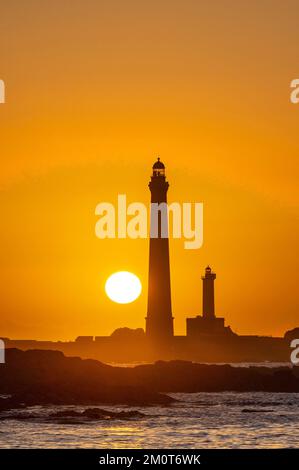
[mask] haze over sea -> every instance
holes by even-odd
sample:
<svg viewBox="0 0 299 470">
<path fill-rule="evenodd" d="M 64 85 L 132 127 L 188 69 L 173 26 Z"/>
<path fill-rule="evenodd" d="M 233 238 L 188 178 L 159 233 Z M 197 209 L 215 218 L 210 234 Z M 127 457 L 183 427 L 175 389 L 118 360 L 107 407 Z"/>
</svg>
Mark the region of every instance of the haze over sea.
<svg viewBox="0 0 299 470">
<path fill-rule="evenodd" d="M 299 420 L 298 393 L 229 392 L 219 393 L 184 393 L 168 394 L 179 400 L 170 406 L 148 406 L 144 407 L 110 406 L 104 405 L 100 407 L 106 410 L 119 411 L 137 410 L 144 415 L 137 418 L 93 420 L 80 419 L 60 419 L 49 421 L 48 416 L 54 412 L 67 409 L 81 411 L 87 408 L 80 406 L 35 406 L 20 410 L 11 410 L 0 413 L 0 448 L 155 448 L 278 448 L 299 446 L 298 424 Z M 13 419 L 2 419 L 9 416 Z"/>
</svg>

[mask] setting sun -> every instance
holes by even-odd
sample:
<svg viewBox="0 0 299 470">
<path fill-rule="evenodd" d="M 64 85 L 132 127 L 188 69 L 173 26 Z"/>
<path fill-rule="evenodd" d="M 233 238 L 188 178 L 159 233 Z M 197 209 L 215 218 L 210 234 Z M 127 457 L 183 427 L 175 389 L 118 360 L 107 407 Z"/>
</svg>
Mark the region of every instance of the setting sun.
<svg viewBox="0 0 299 470">
<path fill-rule="evenodd" d="M 124 304 L 132 302 L 138 298 L 141 292 L 142 288 L 141 283 L 138 277 L 134 274 L 130 272 L 125 271 L 121 271 L 113 274 L 107 279 L 105 286 L 105 290 L 108 297 L 113 301 L 122 304 Z"/>
</svg>

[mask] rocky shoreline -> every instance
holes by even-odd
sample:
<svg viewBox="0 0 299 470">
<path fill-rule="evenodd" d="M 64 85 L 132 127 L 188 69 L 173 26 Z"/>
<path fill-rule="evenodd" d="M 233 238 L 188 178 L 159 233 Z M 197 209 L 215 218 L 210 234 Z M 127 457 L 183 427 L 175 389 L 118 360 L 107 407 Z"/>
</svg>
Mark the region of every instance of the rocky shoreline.
<svg viewBox="0 0 299 470">
<path fill-rule="evenodd" d="M 38 405 L 76 405 L 97 406 L 101 404 L 115 405 L 120 404 L 133 406 L 170 405 L 176 401 L 168 393 L 216 392 L 227 391 L 299 392 L 299 371 L 297 367 L 290 368 L 286 367 L 273 368 L 261 367 L 233 367 L 229 365 L 207 365 L 181 361 L 160 362 L 128 368 L 110 366 L 94 360 L 67 357 L 59 351 L 34 350 L 24 351 L 13 349 L 6 349 L 6 363 L 0 365 L 0 394 L 9 396 L 5 398 L 0 398 L 0 411 Z"/>
</svg>

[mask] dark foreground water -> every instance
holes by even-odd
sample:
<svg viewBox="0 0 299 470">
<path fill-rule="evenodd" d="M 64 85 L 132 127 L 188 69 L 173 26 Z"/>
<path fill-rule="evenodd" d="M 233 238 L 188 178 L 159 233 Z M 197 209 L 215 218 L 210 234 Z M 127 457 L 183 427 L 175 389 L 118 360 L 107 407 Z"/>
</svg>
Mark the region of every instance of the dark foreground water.
<svg viewBox="0 0 299 470">
<path fill-rule="evenodd" d="M 112 419 L 93 421 L 78 420 L 74 423 L 55 420 L 49 421 L 48 415 L 55 411 L 68 408 L 80 411 L 87 407 L 33 407 L 22 410 L 15 410 L 0 413 L 0 448 L 159 448 L 264 448 L 299 447 L 299 394 L 251 392 L 247 393 L 223 392 L 221 393 L 169 394 L 180 401 L 171 406 L 141 407 L 109 407 L 102 404 L 101 408 L 117 411 L 126 410 L 137 410 L 145 415 L 141 417 L 123 420 Z M 18 418 L 18 414 L 27 415 L 25 420 Z M 16 419 L 2 420 L 9 415 Z"/>
</svg>

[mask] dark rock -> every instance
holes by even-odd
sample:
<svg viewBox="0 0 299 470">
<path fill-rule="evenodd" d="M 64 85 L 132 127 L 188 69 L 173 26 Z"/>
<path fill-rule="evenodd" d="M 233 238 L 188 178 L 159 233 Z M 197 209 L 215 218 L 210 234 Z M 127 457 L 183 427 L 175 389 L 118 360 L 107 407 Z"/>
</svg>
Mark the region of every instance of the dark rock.
<svg viewBox="0 0 299 470">
<path fill-rule="evenodd" d="M 242 412 L 245 413 L 262 413 L 273 412 L 273 410 L 269 409 L 243 409 Z"/>
<path fill-rule="evenodd" d="M 74 405 L 78 404 L 87 405 L 105 403 L 109 404 L 144 405 L 151 405 L 155 404 L 168 405 L 176 400 L 140 383 L 133 382 L 126 375 L 126 370 L 109 366 L 93 360 L 83 360 L 79 358 L 69 358 L 64 356 L 62 352 L 39 350 L 20 351 L 15 349 L 7 349 L 6 354 L 6 363 L 2 365 L 1 370 L 0 393 L 13 395 L 8 401 L 1 400 L 0 405 L 2 409 L 14 408 L 27 406 L 53 404 L 58 405 Z"/>
</svg>

